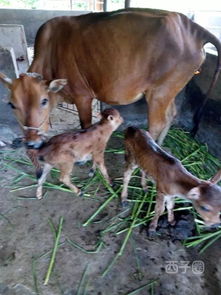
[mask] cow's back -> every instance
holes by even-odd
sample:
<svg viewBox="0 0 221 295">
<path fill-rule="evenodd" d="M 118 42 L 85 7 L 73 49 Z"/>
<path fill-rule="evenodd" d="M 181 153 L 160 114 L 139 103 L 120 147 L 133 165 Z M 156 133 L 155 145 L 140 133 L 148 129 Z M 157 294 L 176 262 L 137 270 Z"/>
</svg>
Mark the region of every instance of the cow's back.
<svg viewBox="0 0 221 295">
<path fill-rule="evenodd" d="M 33 63 L 30 67 L 30 71 L 41 73 L 48 80 L 56 78 L 68 78 L 69 86 L 65 88 L 66 93 L 76 97 L 97 97 L 99 100 L 114 104 L 127 104 L 136 100 L 139 95 L 163 80 L 181 61 L 184 55 L 187 60 L 191 54 L 191 49 L 194 45 L 192 41 L 192 33 L 188 34 L 188 20 L 183 21 L 183 16 L 177 13 L 158 10 L 144 9 L 132 9 L 113 12 L 93 13 L 85 15 L 69 17 L 58 17 L 49 21 L 41 27 L 36 37 L 35 56 Z M 188 60 L 185 64 L 189 65 Z"/>
</svg>

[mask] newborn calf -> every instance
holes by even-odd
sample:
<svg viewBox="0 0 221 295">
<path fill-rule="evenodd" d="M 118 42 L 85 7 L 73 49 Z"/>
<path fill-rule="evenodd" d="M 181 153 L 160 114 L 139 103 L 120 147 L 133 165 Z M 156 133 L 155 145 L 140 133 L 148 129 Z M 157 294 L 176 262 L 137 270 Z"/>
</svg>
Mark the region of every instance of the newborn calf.
<svg viewBox="0 0 221 295">
<path fill-rule="evenodd" d="M 220 178 L 217 176 L 216 178 L 212 178 L 211 182 L 198 179 L 186 170 L 178 159 L 170 155 L 159 147 L 152 138 L 148 132 L 134 127 L 129 127 L 126 131 L 125 137 L 126 161 L 126 169 L 124 175 L 124 181 L 121 199 L 123 206 L 127 201 L 127 189 L 130 178 L 133 171 L 136 167 L 140 167 L 142 170 L 142 178 L 141 182 L 143 189 L 146 189 L 145 176 L 148 175 L 156 182 L 157 192 L 157 196 L 155 208 L 155 214 L 153 219 L 150 224 L 149 231 L 151 232 L 155 232 L 157 227 L 159 217 L 162 215 L 165 209 L 165 204 L 168 211 L 168 222 L 173 225 L 175 223 L 173 210 L 174 206 L 174 196 L 183 197 L 189 200 L 191 200 L 195 208 L 202 217 L 208 226 L 220 223 L 221 197 L 221 188 L 215 184 Z"/>
<path fill-rule="evenodd" d="M 46 179 L 47 175 L 54 166 L 60 170 L 60 181 L 69 187 L 74 193 L 80 194 L 80 190 L 71 182 L 70 176 L 73 168 L 73 164 L 77 162 L 85 162 L 92 158 L 93 160 L 93 166 L 91 172 L 95 170 L 96 166 L 98 166 L 105 179 L 110 183 L 110 181 L 104 162 L 104 153 L 106 145 L 113 131 L 117 129 L 123 120 L 118 111 L 114 109 L 107 109 L 101 112 L 101 120 L 87 129 L 74 132 L 68 132 L 57 135 L 53 137 L 38 150 L 38 154 L 39 160 L 44 162 L 43 170 L 38 173 L 38 186 L 36 195 L 38 199 L 42 199 L 42 186 Z"/>
</svg>

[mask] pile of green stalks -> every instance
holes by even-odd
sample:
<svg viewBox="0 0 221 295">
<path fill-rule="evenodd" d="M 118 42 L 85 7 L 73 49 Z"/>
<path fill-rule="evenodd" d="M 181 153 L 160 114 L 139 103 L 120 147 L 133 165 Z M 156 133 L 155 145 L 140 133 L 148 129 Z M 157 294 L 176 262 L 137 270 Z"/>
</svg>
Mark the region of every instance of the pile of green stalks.
<svg viewBox="0 0 221 295">
<path fill-rule="evenodd" d="M 124 217 L 124 212 L 120 212 L 116 215 L 105 222 L 106 226 L 100 233 L 100 238 L 96 247 L 90 253 L 96 253 L 100 251 L 104 245 L 104 236 L 110 232 L 122 237 L 122 242 L 118 252 L 111 262 L 103 271 L 102 276 L 105 276 L 116 262 L 120 256 L 122 256 L 129 240 L 133 242 L 132 234 L 133 230 L 139 226 L 148 224 L 153 217 L 156 193 L 156 187 L 151 183 L 148 184 L 148 193 L 143 192 L 140 183 L 140 173 L 138 168 L 134 172 L 128 188 L 129 192 L 129 199 L 131 210 L 129 214 Z M 208 180 L 214 175 L 221 166 L 221 162 L 209 153 L 206 145 L 199 144 L 198 142 L 190 137 L 189 133 L 179 129 L 171 129 L 166 138 L 163 147 L 169 149 L 173 155 L 177 157 L 190 172 L 201 179 Z M 73 176 L 72 180 L 77 185 L 83 188 L 84 192 L 84 198 L 88 198 L 98 202 L 98 209 L 84 222 L 83 226 L 87 226 L 94 222 L 98 222 L 97 217 L 112 201 L 118 202 L 122 188 L 122 178 L 115 179 L 116 185 L 113 189 L 104 179 L 98 170 L 93 178 L 80 179 Z M 221 237 L 221 227 L 212 232 L 205 232 L 203 222 L 190 203 L 185 200 L 177 199 L 177 205 L 175 210 L 190 210 L 194 216 L 197 230 L 197 235 L 184 241 L 186 247 L 198 246 L 199 251 L 202 252 Z M 26 159 L 13 158 L 13 152 L 2 150 L 1 153 L 3 157 L 5 166 L 9 169 L 15 170 L 18 174 L 13 183 L 12 192 L 23 190 L 30 188 L 36 187 L 36 180 L 33 172 L 32 174 L 27 173 L 24 166 L 31 166 L 30 160 Z M 53 189 L 66 192 L 71 191 L 62 184 L 58 185 L 47 181 L 43 186 L 47 189 Z M 125 153 L 123 147 L 118 149 L 114 148 L 108 148 L 105 153 L 121 154 Z M 73 241 L 67 239 L 67 243 L 76 248 L 84 252 L 88 253 L 88 251 Z M 24 178 L 28 178 L 35 183 L 27 186 L 21 186 L 21 182 Z M 113 136 L 118 138 L 122 143 L 123 135 L 121 132 L 115 132 Z M 51 175 L 52 179 L 57 178 L 59 172 L 54 168 Z M 105 200 L 102 204 L 100 202 L 103 193 Z M 135 292 L 130 294 L 137 294 Z"/>
</svg>

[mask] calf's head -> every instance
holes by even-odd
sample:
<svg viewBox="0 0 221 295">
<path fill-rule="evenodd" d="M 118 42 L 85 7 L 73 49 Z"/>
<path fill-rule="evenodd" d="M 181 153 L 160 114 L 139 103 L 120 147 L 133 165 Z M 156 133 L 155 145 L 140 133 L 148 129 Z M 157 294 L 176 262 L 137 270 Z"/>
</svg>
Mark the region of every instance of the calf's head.
<svg viewBox="0 0 221 295">
<path fill-rule="evenodd" d="M 100 115 L 101 119 L 101 123 L 108 123 L 109 127 L 110 125 L 113 132 L 115 130 L 123 123 L 123 119 L 120 114 L 117 110 L 112 108 L 108 108 L 108 109 L 103 110 Z"/>
<path fill-rule="evenodd" d="M 64 87 L 67 83 L 67 79 L 60 79 L 54 80 L 49 82 L 42 79 L 41 75 L 35 73 L 31 73 L 21 74 L 18 79 L 12 80 L 0 72 L 0 80 L 8 87 L 11 92 L 10 100 L 9 103 L 13 110 L 18 121 L 18 122 L 23 130 L 25 137 L 25 141 L 28 148 L 35 149 L 39 148 L 43 142 L 43 138 L 42 137 L 43 133 L 47 131 L 49 127 L 49 118 L 50 112 L 54 105 L 56 101 L 56 93 Z"/>
<path fill-rule="evenodd" d="M 204 183 L 190 190 L 187 196 L 188 199 L 191 199 L 194 206 L 198 213 L 200 214 L 204 221 L 206 226 L 219 225 L 220 223 L 221 200 L 221 189 L 218 185 L 211 183 Z"/>
</svg>

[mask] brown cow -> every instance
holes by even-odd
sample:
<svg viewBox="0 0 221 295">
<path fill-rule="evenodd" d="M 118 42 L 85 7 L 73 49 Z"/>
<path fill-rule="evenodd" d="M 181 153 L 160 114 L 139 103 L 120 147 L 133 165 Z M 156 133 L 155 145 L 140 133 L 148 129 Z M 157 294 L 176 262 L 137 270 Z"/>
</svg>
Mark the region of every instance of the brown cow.
<svg viewBox="0 0 221 295">
<path fill-rule="evenodd" d="M 136 167 L 140 167 L 142 170 L 142 176 L 141 183 L 144 190 L 147 189 L 146 184 L 145 175 L 149 176 L 156 182 L 157 190 L 157 196 L 155 208 L 155 215 L 149 226 L 150 233 L 155 233 L 157 226 L 159 217 L 163 214 L 166 205 L 168 212 L 168 221 L 171 225 L 175 223 L 173 210 L 174 206 L 174 197 L 177 196 L 191 200 L 195 208 L 202 217 L 208 226 L 220 223 L 221 199 L 221 188 L 215 184 L 220 178 L 213 179 L 210 181 L 201 180 L 189 173 L 183 166 L 180 161 L 163 150 L 157 145 L 148 132 L 134 127 L 129 127 L 126 132 L 125 138 L 126 160 L 126 169 L 124 175 L 124 184 L 121 199 L 123 205 L 127 203 L 127 189 L 130 178 L 133 171 Z"/>
<path fill-rule="evenodd" d="M 145 93 L 148 103 L 149 130 L 154 139 L 161 143 L 166 135 L 175 114 L 174 98 L 192 77 L 204 61 L 205 55 L 202 49 L 205 43 L 211 42 L 218 50 L 218 63 L 209 92 L 217 79 L 221 66 L 221 46 L 219 40 L 209 32 L 180 13 L 159 10 L 130 8 L 131 9 L 100 13 L 91 13 L 86 15 L 57 17 L 46 22 L 39 30 L 36 37 L 34 59 L 29 69 L 30 74 L 23 75 L 13 81 L 1 74 L 0 79 L 11 89 L 11 97 L 10 102 L 21 125 L 25 131 L 26 140 L 28 148 L 37 148 L 42 144 L 41 131 L 47 131 L 49 123 L 49 112 L 60 96 L 67 102 L 76 104 L 82 127 L 85 128 L 91 125 L 91 107 L 92 99 L 96 98 L 103 102 L 115 105 L 126 105 L 136 101 Z M 55 80 L 58 85 L 54 88 L 49 86 Z M 39 76 L 33 73 L 39 73 L 44 79 L 39 81 Z M 64 86 L 65 82 L 59 79 L 67 79 L 68 84 Z"/>
<path fill-rule="evenodd" d="M 85 162 L 92 158 L 93 160 L 93 165 L 89 175 L 93 174 L 97 165 L 107 182 L 111 183 L 104 162 L 104 151 L 107 143 L 113 131 L 117 129 L 123 120 L 118 111 L 114 109 L 107 109 L 101 112 L 101 120 L 97 123 L 87 129 L 76 132 L 68 132 L 57 135 L 53 137 L 38 150 L 37 153 L 39 158 L 44 164 L 43 170 L 38 172 L 38 186 L 36 195 L 38 199 L 42 199 L 42 186 L 46 179 L 47 175 L 54 166 L 61 171 L 60 180 L 70 188 L 74 193 L 80 194 L 80 190 L 71 182 L 70 177 L 73 168 L 73 164 L 79 162 Z"/>
</svg>

